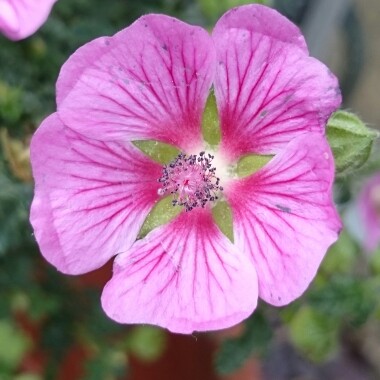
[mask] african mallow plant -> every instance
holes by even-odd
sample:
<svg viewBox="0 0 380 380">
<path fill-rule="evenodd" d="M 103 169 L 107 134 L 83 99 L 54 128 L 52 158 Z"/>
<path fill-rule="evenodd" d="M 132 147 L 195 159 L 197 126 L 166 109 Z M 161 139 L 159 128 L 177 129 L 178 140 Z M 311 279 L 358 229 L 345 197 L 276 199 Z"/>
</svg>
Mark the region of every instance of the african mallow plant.
<svg viewBox="0 0 380 380">
<path fill-rule="evenodd" d="M 63 66 L 57 82 L 57 112 L 47 118 L 34 135 L 31 146 L 31 157 L 35 182 L 35 194 L 31 211 L 31 222 L 43 256 L 60 271 L 69 274 L 80 274 L 99 268 L 115 255 L 113 275 L 102 293 L 102 306 L 109 317 L 121 323 L 145 323 L 158 325 L 179 333 L 226 328 L 246 318 L 256 309 L 258 297 L 275 306 L 285 305 L 301 295 L 311 282 L 329 246 L 337 239 L 341 224 L 332 200 L 334 160 L 325 136 L 325 125 L 331 113 L 340 105 L 341 97 L 336 77 L 320 62 L 309 56 L 305 41 L 297 27 L 274 10 L 261 5 L 248 5 L 230 10 L 217 23 L 211 35 L 203 29 L 164 15 L 146 15 L 112 37 L 101 37 L 79 48 Z M 220 130 L 204 139 L 202 134 L 216 121 Z M 172 146 L 175 154 L 169 159 L 162 146 Z M 217 121 L 210 110 L 214 101 L 217 106 Z"/>
</svg>

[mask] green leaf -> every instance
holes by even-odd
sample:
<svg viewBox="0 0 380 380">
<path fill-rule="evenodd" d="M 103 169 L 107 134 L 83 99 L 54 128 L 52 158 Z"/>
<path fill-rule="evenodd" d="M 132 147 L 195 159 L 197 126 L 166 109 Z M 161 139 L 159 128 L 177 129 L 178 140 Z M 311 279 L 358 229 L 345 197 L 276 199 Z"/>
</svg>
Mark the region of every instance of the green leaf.
<svg viewBox="0 0 380 380">
<path fill-rule="evenodd" d="M 257 311 L 245 322 L 245 329 L 242 335 L 235 339 L 228 339 L 224 341 L 216 356 L 215 363 L 216 370 L 220 374 L 227 374 L 239 369 L 250 356 L 254 353 L 263 354 L 267 349 L 272 336 L 272 332 L 264 316 Z"/>
<path fill-rule="evenodd" d="M 380 135 L 373 130 L 369 129 L 355 114 L 345 111 L 337 111 L 329 120 L 327 126 L 327 137 L 333 152 L 335 160 L 336 170 L 337 174 L 346 174 L 354 170 L 359 168 L 368 160 L 374 140 Z"/>
<path fill-rule="evenodd" d="M 311 360 L 318 362 L 325 360 L 337 350 L 339 333 L 339 321 L 331 318 L 308 306 L 303 306 L 295 314 L 289 324 L 289 335 L 295 347 Z"/>
<path fill-rule="evenodd" d="M 149 232 L 158 227 L 162 225 L 167 223 L 176 217 L 183 209 L 181 206 L 172 206 L 172 198 L 173 197 L 169 196 L 164 198 L 157 202 L 146 218 L 143 225 L 140 230 L 138 237 L 138 239 L 145 237 Z"/>
</svg>

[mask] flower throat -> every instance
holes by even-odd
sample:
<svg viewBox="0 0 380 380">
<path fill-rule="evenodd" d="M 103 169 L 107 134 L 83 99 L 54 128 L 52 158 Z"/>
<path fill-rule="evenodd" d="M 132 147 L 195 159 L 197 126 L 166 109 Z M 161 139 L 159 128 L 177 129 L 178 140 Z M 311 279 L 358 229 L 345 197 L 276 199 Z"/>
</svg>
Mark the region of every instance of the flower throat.
<svg viewBox="0 0 380 380">
<path fill-rule="evenodd" d="M 159 195 L 163 196 L 166 194 L 173 194 L 172 205 L 184 206 L 186 211 L 190 211 L 197 207 L 204 207 L 210 201 L 212 202 L 218 199 L 218 193 L 224 189 L 220 184 L 220 180 L 216 175 L 216 168 L 212 166 L 213 155 L 201 152 L 197 155 L 188 155 L 181 153 L 168 165 L 164 165 L 161 178 L 157 180 L 163 185 L 158 191 Z"/>
</svg>

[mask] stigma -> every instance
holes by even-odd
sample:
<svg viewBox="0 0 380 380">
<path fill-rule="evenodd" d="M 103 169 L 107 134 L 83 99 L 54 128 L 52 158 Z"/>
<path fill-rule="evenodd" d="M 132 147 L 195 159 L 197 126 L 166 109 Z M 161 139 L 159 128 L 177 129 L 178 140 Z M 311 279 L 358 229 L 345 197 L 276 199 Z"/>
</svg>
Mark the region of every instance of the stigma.
<svg viewBox="0 0 380 380">
<path fill-rule="evenodd" d="M 220 179 L 216 175 L 216 169 L 212 164 L 213 156 L 202 151 L 198 154 L 188 155 L 181 153 L 171 162 L 167 165 L 163 165 L 162 175 L 158 180 L 161 184 L 161 188 L 157 191 L 160 196 L 172 194 L 173 198 L 172 202 L 173 206 L 183 206 L 187 212 L 199 207 L 204 208 L 207 203 L 217 201 L 223 188 L 220 184 Z"/>
</svg>

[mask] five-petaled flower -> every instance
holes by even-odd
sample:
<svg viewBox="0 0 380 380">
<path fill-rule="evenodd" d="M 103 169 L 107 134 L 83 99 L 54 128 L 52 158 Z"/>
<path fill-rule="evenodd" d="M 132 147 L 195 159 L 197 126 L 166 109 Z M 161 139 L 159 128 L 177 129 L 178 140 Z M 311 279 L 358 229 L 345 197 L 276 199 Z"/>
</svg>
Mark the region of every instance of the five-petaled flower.
<svg viewBox="0 0 380 380">
<path fill-rule="evenodd" d="M 2 33 L 10 39 L 15 40 L 21 40 L 35 33 L 47 19 L 52 7 L 57 0 L 0 0 L 0 32 Z"/>
<path fill-rule="evenodd" d="M 228 11 L 217 23 L 211 36 L 203 29 L 163 15 L 146 15 L 112 37 L 101 37 L 87 44 L 74 53 L 62 68 L 57 84 L 57 112 L 46 119 L 33 137 L 31 155 L 36 188 L 31 213 L 36 239 L 46 259 L 64 273 L 79 274 L 98 268 L 116 255 L 113 276 L 103 291 L 102 305 L 106 313 L 117 322 L 156 324 L 181 333 L 224 328 L 243 320 L 256 308 L 258 297 L 273 305 L 285 305 L 301 295 L 311 282 L 327 249 L 337 238 L 341 225 L 332 200 L 333 158 L 324 133 L 326 121 L 341 101 L 337 80 L 325 66 L 309 55 L 304 39 L 296 26 L 272 9 L 257 5 L 249 5 Z M 201 123 L 203 111 L 212 86 L 216 97 L 221 131 L 221 143 L 212 152 L 202 138 Z M 182 212 L 169 222 L 154 229 L 143 238 L 136 240 L 141 226 L 154 205 L 165 195 L 173 197 L 173 207 L 182 207 Z M 132 142 L 138 140 L 153 140 L 177 146 L 181 153 L 164 167 L 141 152 Z M 238 178 L 232 169 L 240 158 L 248 154 L 275 155 L 272 160 L 253 174 Z M 232 211 L 233 225 L 233 242 L 221 232 L 212 215 L 212 208 L 221 199 L 227 201 Z"/>
</svg>

